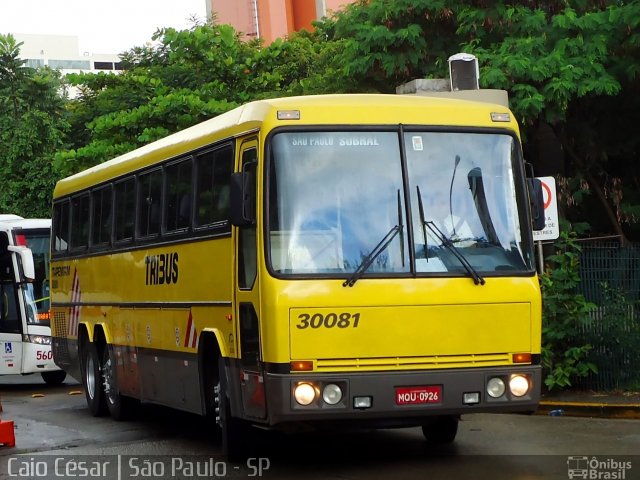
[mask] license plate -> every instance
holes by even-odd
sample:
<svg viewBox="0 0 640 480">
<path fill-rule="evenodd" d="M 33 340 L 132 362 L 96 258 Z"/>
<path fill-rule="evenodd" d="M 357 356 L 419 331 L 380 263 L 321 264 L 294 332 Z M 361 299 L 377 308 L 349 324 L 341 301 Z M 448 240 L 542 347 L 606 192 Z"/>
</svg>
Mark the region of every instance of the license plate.
<svg viewBox="0 0 640 480">
<path fill-rule="evenodd" d="M 398 387 L 395 389 L 396 397 L 396 404 L 401 405 L 424 404 L 441 403 L 442 394 L 441 390 L 441 386 L 437 385 L 432 386 L 422 386 L 402 387 Z"/>
</svg>

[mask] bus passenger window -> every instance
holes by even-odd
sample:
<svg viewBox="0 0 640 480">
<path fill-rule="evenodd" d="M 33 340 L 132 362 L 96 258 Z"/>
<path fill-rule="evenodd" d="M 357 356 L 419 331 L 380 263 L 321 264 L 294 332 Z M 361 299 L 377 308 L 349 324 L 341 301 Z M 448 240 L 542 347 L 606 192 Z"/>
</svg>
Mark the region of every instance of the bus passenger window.
<svg viewBox="0 0 640 480">
<path fill-rule="evenodd" d="M 104 245 L 110 243 L 111 237 L 112 209 L 112 186 L 96 190 L 92 193 L 93 201 L 92 245 Z"/>
<path fill-rule="evenodd" d="M 139 236 L 144 237 L 160 234 L 161 216 L 162 174 L 162 170 L 157 170 L 139 176 L 138 203 L 138 225 L 137 230 Z"/>
<path fill-rule="evenodd" d="M 166 181 L 167 185 L 166 192 L 167 197 L 166 206 L 166 230 L 169 232 L 186 229 L 191 226 L 191 216 L 192 178 L 192 165 L 190 157 L 188 160 L 170 165 L 166 168 Z"/>
<path fill-rule="evenodd" d="M 90 218 L 90 196 L 87 194 L 72 199 L 72 212 L 71 235 L 71 245 L 72 249 L 86 248 L 88 246 Z"/>
<path fill-rule="evenodd" d="M 52 249 L 54 253 L 64 252 L 68 250 L 69 242 L 69 201 L 63 201 L 54 205 L 53 224 Z"/>
<path fill-rule="evenodd" d="M 197 158 L 197 178 L 196 221 L 198 227 L 228 221 L 229 211 L 229 200 L 230 178 L 233 167 L 233 150 L 230 145 L 221 149 L 204 153 Z"/>
<path fill-rule="evenodd" d="M 135 196 L 135 180 L 131 178 L 116 184 L 115 189 L 115 241 L 131 240 L 134 232 Z"/>
</svg>

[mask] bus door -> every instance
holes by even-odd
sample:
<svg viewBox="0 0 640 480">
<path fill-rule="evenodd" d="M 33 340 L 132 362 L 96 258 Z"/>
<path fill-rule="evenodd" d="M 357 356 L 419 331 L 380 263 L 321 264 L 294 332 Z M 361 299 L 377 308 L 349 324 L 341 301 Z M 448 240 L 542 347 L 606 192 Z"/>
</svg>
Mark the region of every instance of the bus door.
<svg viewBox="0 0 640 480">
<path fill-rule="evenodd" d="M 21 306 L 23 298 L 31 298 L 23 289 L 28 277 L 32 281 L 34 276 L 33 258 L 30 250 L 25 247 L 10 247 L 7 232 L 0 232 L 0 374 L 17 374 L 24 373 L 24 361 L 23 357 L 26 353 L 22 339 L 22 335 L 26 330 L 26 324 L 23 320 L 26 315 L 35 315 L 35 308 L 33 304 L 24 306 L 24 312 Z"/>
<path fill-rule="evenodd" d="M 237 320 L 236 325 L 236 335 L 239 346 L 240 364 L 240 391 L 244 415 L 254 418 L 266 418 L 266 410 L 264 387 L 264 381 L 261 365 L 260 336 L 259 281 L 257 263 L 257 245 L 256 222 L 253 221 L 237 229 L 236 243 L 237 255 L 235 256 L 237 263 L 235 268 L 236 278 L 234 289 L 234 316 Z M 248 189 L 247 194 L 252 200 L 247 212 L 251 218 L 256 219 L 256 189 L 258 149 L 257 137 L 239 141 L 239 149 L 240 167 L 245 179 L 244 187 Z"/>
<path fill-rule="evenodd" d="M 0 375 L 9 374 L 22 374 L 22 327 L 18 298 L 18 293 L 12 254 L 6 248 L 2 241 L 2 249 L 0 256 Z M 0 233 L 0 236 L 6 237 L 6 233 Z"/>
</svg>

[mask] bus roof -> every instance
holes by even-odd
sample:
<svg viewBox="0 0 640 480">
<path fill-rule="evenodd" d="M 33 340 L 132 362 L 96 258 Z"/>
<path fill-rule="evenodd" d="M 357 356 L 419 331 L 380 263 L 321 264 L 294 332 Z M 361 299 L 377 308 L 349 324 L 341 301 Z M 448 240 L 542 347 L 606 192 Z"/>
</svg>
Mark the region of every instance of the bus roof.
<svg viewBox="0 0 640 480">
<path fill-rule="evenodd" d="M 374 94 L 338 94 L 332 95 L 303 96 L 261 100 L 248 103 L 218 116 L 149 144 L 59 181 L 54 190 L 54 199 L 71 194 L 88 186 L 108 181 L 130 172 L 177 156 L 227 138 L 232 138 L 262 128 L 268 131 L 278 126 L 331 125 L 427 125 L 481 127 L 500 127 L 510 129 L 518 133 L 518 127 L 511 113 L 505 106 L 487 103 L 456 99 L 410 95 Z M 300 112 L 299 120 L 278 120 L 277 111 L 296 110 Z M 491 116 L 493 112 L 510 113 L 510 121 L 493 123 Z"/>
<path fill-rule="evenodd" d="M 0 231 L 7 231 L 15 229 L 50 229 L 51 225 L 51 219 L 41 219 L 23 218 L 16 215 L 0 215 Z M 12 218 L 4 218 L 2 217 L 14 217 Z"/>
</svg>

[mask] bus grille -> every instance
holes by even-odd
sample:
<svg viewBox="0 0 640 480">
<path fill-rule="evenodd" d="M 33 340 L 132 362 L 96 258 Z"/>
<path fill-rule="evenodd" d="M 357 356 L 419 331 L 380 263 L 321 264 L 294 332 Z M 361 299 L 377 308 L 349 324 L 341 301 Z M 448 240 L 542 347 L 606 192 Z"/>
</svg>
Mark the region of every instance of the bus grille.
<svg viewBox="0 0 640 480">
<path fill-rule="evenodd" d="M 68 365 L 70 361 L 68 346 L 66 322 L 66 316 L 64 312 L 55 312 L 52 333 L 52 348 L 55 361 L 59 365 Z"/>
<path fill-rule="evenodd" d="M 54 322 L 52 331 L 52 335 L 56 337 L 66 338 L 67 336 L 66 320 L 66 316 L 64 312 L 54 312 Z"/>
<path fill-rule="evenodd" d="M 357 370 L 365 371 L 384 370 L 404 370 L 454 368 L 464 368 L 507 365 L 511 363 L 511 356 L 505 352 L 496 354 L 456 355 L 416 357 L 396 357 L 351 359 L 317 359 L 316 366 L 316 371 L 334 371 Z"/>
</svg>

